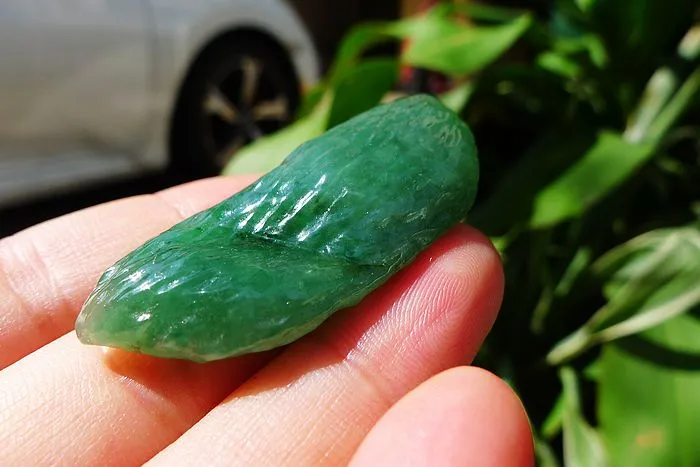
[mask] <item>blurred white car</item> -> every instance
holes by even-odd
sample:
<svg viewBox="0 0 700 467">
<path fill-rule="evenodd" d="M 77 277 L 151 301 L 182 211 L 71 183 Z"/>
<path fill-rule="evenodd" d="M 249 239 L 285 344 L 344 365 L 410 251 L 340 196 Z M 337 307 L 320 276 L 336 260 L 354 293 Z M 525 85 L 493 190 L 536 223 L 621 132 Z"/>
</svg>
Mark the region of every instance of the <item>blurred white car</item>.
<svg viewBox="0 0 700 467">
<path fill-rule="evenodd" d="M 241 145 L 288 124 L 299 101 L 300 90 L 318 80 L 319 60 L 306 27 L 291 7 L 282 0 L 3 0 L 0 4 L 0 207 L 41 195 L 45 196 L 84 184 L 158 170 L 172 163 L 203 174 L 215 173 Z"/>
</svg>

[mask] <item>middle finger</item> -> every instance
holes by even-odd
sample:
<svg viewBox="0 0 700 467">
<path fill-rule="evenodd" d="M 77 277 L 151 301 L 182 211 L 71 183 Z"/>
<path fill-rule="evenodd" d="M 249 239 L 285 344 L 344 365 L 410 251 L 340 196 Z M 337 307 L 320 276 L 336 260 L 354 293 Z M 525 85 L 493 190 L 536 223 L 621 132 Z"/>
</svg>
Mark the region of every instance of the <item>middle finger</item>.
<svg viewBox="0 0 700 467">
<path fill-rule="evenodd" d="M 364 436 L 387 409 L 407 392 L 435 373 L 470 360 L 488 331 L 499 306 L 503 283 L 500 259 L 488 240 L 471 228 L 459 226 L 435 243 L 412 264 L 354 308 L 334 316 L 316 332 L 293 344 L 152 461 L 152 465 L 293 465 L 345 465 Z"/>
<path fill-rule="evenodd" d="M 200 364 L 178 360 L 164 360 L 122 351 L 82 345 L 71 332 L 0 372 L 0 455 L 3 465 L 54 465 L 63 461 L 73 465 L 132 465 L 141 464 L 177 438 L 269 359 L 270 353 Z"/>
</svg>

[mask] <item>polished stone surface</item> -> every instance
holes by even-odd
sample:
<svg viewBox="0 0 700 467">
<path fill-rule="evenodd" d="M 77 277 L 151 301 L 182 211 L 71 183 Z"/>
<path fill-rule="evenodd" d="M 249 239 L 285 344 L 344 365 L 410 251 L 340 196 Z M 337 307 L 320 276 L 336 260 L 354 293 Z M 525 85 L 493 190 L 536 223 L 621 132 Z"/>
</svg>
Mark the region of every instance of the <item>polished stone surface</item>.
<svg viewBox="0 0 700 467">
<path fill-rule="evenodd" d="M 466 125 L 432 96 L 414 96 L 377 107 L 300 146 L 280 166 L 243 191 L 178 224 L 127 255 L 105 272 L 77 318 L 76 329 L 81 342 L 122 348 L 162 357 L 208 361 L 277 347 L 292 342 L 315 328 L 335 311 L 354 305 L 403 267 L 454 224 L 464 219 L 475 198 L 478 180 L 478 163 L 473 137 Z"/>
</svg>

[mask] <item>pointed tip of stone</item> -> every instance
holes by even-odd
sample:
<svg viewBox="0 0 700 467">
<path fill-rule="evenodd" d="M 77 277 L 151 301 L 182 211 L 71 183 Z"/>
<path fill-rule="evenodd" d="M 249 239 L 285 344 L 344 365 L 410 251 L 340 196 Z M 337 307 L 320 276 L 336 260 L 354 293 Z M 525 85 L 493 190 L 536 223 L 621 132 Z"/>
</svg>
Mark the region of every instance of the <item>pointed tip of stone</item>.
<svg viewBox="0 0 700 467">
<path fill-rule="evenodd" d="M 94 306 L 89 299 L 83 306 L 75 322 L 75 330 L 78 340 L 82 343 L 88 345 L 107 345 L 99 339 L 95 329 L 93 315 L 94 317 Z"/>
</svg>

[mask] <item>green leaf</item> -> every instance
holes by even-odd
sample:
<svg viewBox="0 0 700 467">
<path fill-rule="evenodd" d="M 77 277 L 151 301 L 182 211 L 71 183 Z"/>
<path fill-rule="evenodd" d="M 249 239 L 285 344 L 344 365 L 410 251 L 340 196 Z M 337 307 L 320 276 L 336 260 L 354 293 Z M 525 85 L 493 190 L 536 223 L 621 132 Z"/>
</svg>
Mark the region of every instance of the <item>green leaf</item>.
<svg viewBox="0 0 700 467">
<path fill-rule="evenodd" d="M 588 247 L 582 247 L 577 249 L 572 259 L 557 285 L 554 292 L 556 296 L 560 297 L 568 295 L 572 288 L 575 281 L 584 271 L 589 266 L 591 259 L 591 249 Z"/>
<path fill-rule="evenodd" d="M 604 467 L 608 464 L 604 447 L 597 432 L 588 424 L 581 413 L 578 383 L 575 371 L 568 367 L 560 369 L 560 378 L 563 384 L 564 404 L 563 424 L 564 442 L 564 458 L 566 467 Z"/>
<path fill-rule="evenodd" d="M 589 208 L 608 194 L 627 179 L 654 154 L 654 146 L 649 144 L 633 144 L 626 141 L 617 133 L 603 131 L 594 146 L 574 165 L 555 181 L 538 194 L 534 201 L 533 212 L 530 223 L 533 228 L 544 228 L 581 215 Z"/>
<path fill-rule="evenodd" d="M 658 115 L 673 95 L 678 86 L 677 77 L 670 68 L 665 67 L 657 70 L 652 76 L 647 84 L 636 109 L 630 116 L 624 136 L 627 141 L 634 142 L 644 141 L 648 137 L 649 129 Z"/>
<path fill-rule="evenodd" d="M 570 292 L 574 283 L 586 269 L 590 265 L 591 255 L 590 247 L 582 247 L 577 250 L 563 274 L 561 276 L 555 287 L 550 287 L 545 289 L 540 300 L 535 308 L 531 321 L 531 329 L 536 333 L 541 333 L 544 329 L 544 323 L 552 309 L 552 304 L 555 298 L 567 296 Z"/>
<path fill-rule="evenodd" d="M 544 441 L 537 437 L 534 439 L 535 453 L 536 459 L 538 467 L 559 467 L 560 465 L 555 454 L 550 446 Z"/>
<path fill-rule="evenodd" d="M 608 303 L 594 314 L 584 326 L 556 346 L 547 357 L 550 364 L 558 364 L 576 356 L 591 346 L 607 342 L 650 329 L 700 305 L 700 231 L 693 227 L 653 231 L 629 241 L 600 258 L 593 267 L 595 274 L 607 278 L 604 290 Z"/>
<path fill-rule="evenodd" d="M 474 90 L 474 86 L 472 82 L 469 82 L 459 85 L 439 96 L 439 98 L 444 105 L 453 111 L 458 114 L 462 111 L 473 94 Z"/>
<path fill-rule="evenodd" d="M 267 172 L 281 163 L 288 154 L 301 144 L 321 134 L 329 128 L 345 121 L 377 105 L 386 92 L 390 90 L 396 81 L 398 73 L 398 64 L 396 60 L 382 59 L 373 59 L 361 63 L 338 74 L 325 95 L 320 98 L 314 94 L 310 98 L 317 102 L 314 109 L 288 127 L 274 134 L 265 137 L 245 147 L 233 158 L 224 171 L 226 175 Z"/>
<path fill-rule="evenodd" d="M 362 24 L 352 29 L 345 37 L 340 45 L 327 79 L 307 97 L 300 113 L 302 117 L 308 115 L 326 89 L 338 86 L 352 74 L 363 54 L 368 48 L 389 41 L 407 39 L 411 45 L 402 57 L 404 63 L 414 66 L 424 66 L 439 71 L 444 71 L 444 64 L 462 74 L 480 69 L 496 59 L 518 39 L 531 23 L 530 16 L 507 9 L 484 6 L 471 6 L 468 10 L 478 16 L 498 21 L 510 21 L 502 25 L 491 27 L 475 27 L 462 24 L 453 14 L 458 8 L 447 5 L 442 5 L 432 9 L 428 14 L 393 22 L 374 22 Z M 447 49 L 435 44 L 433 40 L 445 40 L 449 42 Z M 362 90 L 352 89 L 351 85 L 347 85 L 356 99 Z M 342 92 L 335 95 L 344 96 L 346 88 Z M 455 92 L 455 98 L 462 94 Z"/>
<path fill-rule="evenodd" d="M 575 3 L 581 11 L 586 12 L 588 12 L 592 7 L 595 4 L 596 0 L 575 0 Z"/>
<path fill-rule="evenodd" d="M 371 47 L 389 41 L 399 39 L 406 37 L 409 26 L 408 20 L 401 20 L 403 21 L 366 23 L 355 27 L 346 35 L 340 45 L 335 57 L 333 65 L 329 74 L 331 82 L 337 79 L 341 79 L 340 77 L 356 64 L 366 50 Z"/>
<path fill-rule="evenodd" d="M 504 235 L 519 224 L 529 224 L 535 199 L 540 192 L 553 183 L 573 164 L 582 157 L 595 139 L 593 132 L 579 124 L 566 124 L 548 129 L 529 150 L 507 169 L 496 185 L 491 195 L 475 207 L 470 216 L 470 223 L 492 236 Z"/>
<path fill-rule="evenodd" d="M 665 0 L 594 0 L 588 8 L 593 23 L 603 38 L 612 58 L 611 62 L 621 74 L 640 85 L 644 83 L 654 68 L 658 66 L 659 58 L 667 55 L 668 51 L 672 50 L 692 23 L 694 12 L 697 7 L 697 0 L 674 0 L 671 5 Z"/>
<path fill-rule="evenodd" d="M 658 116 L 650 126 L 647 139 L 651 142 L 659 144 L 679 118 L 683 115 L 694 102 L 700 92 L 700 66 L 693 71 L 693 72 L 683 83 Z"/>
<path fill-rule="evenodd" d="M 510 21 L 500 25 L 479 27 L 464 24 L 455 18 L 451 6 L 443 5 L 432 9 L 427 14 L 399 21 L 366 23 L 356 27 L 345 37 L 340 46 L 330 73 L 330 81 L 334 82 L 356 64 L 366 50 L 371 47 L 388 41 L 407 39 L 410 45 L 401 58 L 404 63 L 414 66 L 423 67 L 450 74 L 467 74 L 482 68 L 499 57 L 514 44 L 533 22 L 529 14 L 520 14 L 516 16 L 504 9 L 488 8 L 477 8 L 475 12 L 490 16 L 497 16 L 499 20 L 511 19 Z"/>
<path fill-rule="evenodd" d="M 337 79 L 334 88 L 335 98 L 332 105 L 328 122 L 329 129 L 377 105 L 385 94 L 393 88 L 398 76 L 398 61 L 389 59 L 373 59 L 362 62 Z"/>
<path fill-rule="evenodd" d="M 678 55 L 683 59 L 689 62 L 691 62 L 700 56 L 700 24 L 696 23 L 689 30 L 681 41 L 678 48 Z"/>
<path fill-rule="evenodd" d="M 311 114 L 317 107 L 326 95 L 328 88 L 326 81 L 321 81 L 305 93 L 299 109 L 297 112 L 296 119 L 301 119 Z"/>
<path fill-rule="evenodd" d="M 656 70 L 648 81 L 635 110 L 630 117 L 625 132 L 625 139 L 632 142 L 645 141 L 659 144 L 669 131 L 683 114 L 694 102 L 696 96 L 700 90 L 700 68 L 697 68 L 686 77 L 686 69 L 692 67 L 700 53 L 700 25 L 696 25 L 687 31 L 677 48 L 678 60 L 674 60 L 671 65 L 664 66 Z"/>
<path fill-rule="evenodd" d="M 588 380 L 596 382 L 600 380 L 601 368 L 601 364 L 599 359 L 597 359 L 584 368 L 581 374 Z"/>
<path fill-rule="evenodd" d="M 565 397 L 562 392 L 557 398 L 555 403 L 549 414 L 543 423 L 541 430 L 542 434 L 545 438 L 550 440 L 560 433 L 562 429 L 565 409 Z"/>
<path fill-rule="evenodd" d="M 700 465 L 700 445 L 697 434 L 697 425 L 700 415 L 700 314 L 692 313 L 679 316 L 642 334 L 604 345 L 601 362 L 602 372 L 598 388 L 598 414 L 601 432 L 609 452 L 613 465 L 642 467 L 669 466 L 688 467 Z"/>
<path fill-rule="evenodd" d="M 582 66 L 577 61 L 570 58 L 563 54 L 553 51 L 549 51 L 541 53 L 537 58 L 537 62 L 538 66 L 552 73 L 560 75 L 571 79 L 579 76 L 582 72 Z"/>
<path fill-rule="evenodd" d="M 533 19 L 528 15 L 523 15 L 512 21 L 502 25 L 477 27 L 459 23 L 437 11 L 411 20 L 407 27 L 410 44 L 403 57 L 404 62 L 412 65 L 430 69 L 450 75 L 465 75 L 481 69 L 497 59 L 514 44 L 531 25 Z"/>
<path fill-rule="evenodd" d="M 266 173 L 277 166 L 295 149 L 303 143 L 320 135 L 325 131 L 328 119 L 330 107 L 330 96 L 325 97 L 311 114 L 298 120 L 289 126 L 278 132 L 260 139 L 240 150 L 224 169 L 223 174 L 228 175 L 253 174 Z"/>
</svg>

